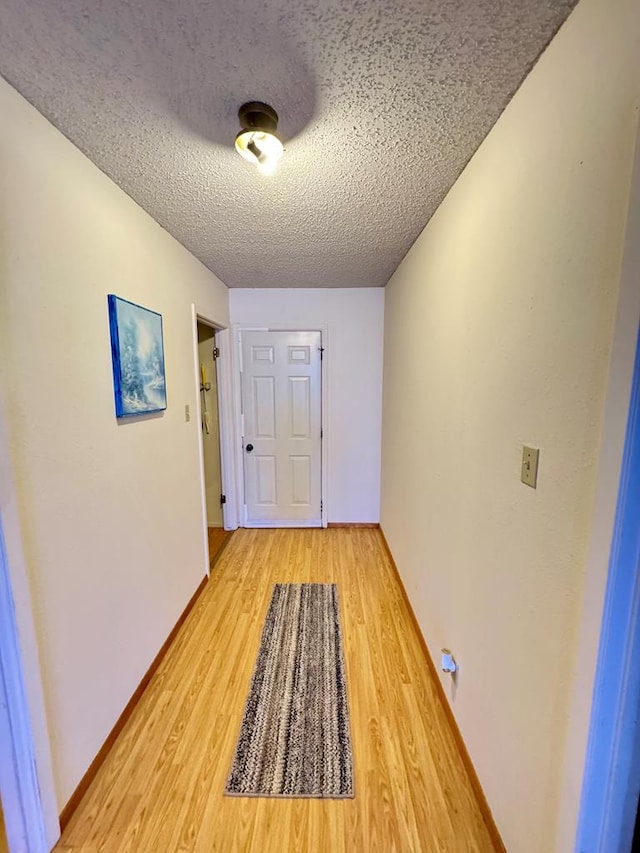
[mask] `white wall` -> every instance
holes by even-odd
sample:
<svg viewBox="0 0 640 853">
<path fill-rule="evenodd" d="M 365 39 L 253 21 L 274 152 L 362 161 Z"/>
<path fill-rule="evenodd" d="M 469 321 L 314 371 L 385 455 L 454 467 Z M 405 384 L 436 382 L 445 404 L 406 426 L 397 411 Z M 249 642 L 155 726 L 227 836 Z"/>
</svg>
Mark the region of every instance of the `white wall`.
<svg viewBox="0 0 640 853">
<path fill-rule="evenodd" d="M 0 378 L 6 393 L 9 441 L 14 467 L 24 548 L 31 581 L 59 808 L 65 804 L 203 576 L 206 563 L 201 521 L 197 418 L 185 423 L 184 404 L 197 411 L 191 305 L 223 326 L 228 323 L 228 289 L 136 205 L 7 84 L 0 81 Z M 168 408 L 162 415 L 117 422 L 114 413 L 107 302 L 109 291 L 159 311 L 164 321 Z"/>
<path fill-rule="evenodd" d="M 591 658 L 577 662 L 577 638 L 594 507 L 595 487 L 640 96 L 640 67 L 637 61 L 638 5 L 634 0 L 582 0 L 520 89 L 391 280 L 386 292 L 383 434 L 382 523 L 432 653 L 449 646 L 461 662 L 457 688 L 445 681 L 454 711 L 509 853 L 569 851 L 578 807 L 579 785 L 565 777 L 570 695 L 579 668 L 592 672 L 602 600 L 590 601 L 590 637 L 579 645 Z M 538 490 L 519 483 L 521 444 L 541 447 Z M 572 706 L 582 729 L 589 712 L 591 681 L 587 675 Z M 638 314 L 626 324 L 626 358 L 632 357 Z M 609 505 L 608 528 L 598 535 L 610 539 L 612 512 Z M 572 751 L 579 759 L 584 742 Z"/>
<path fill-rule="evenodd" d="M 314 329 L 325 325 L 329 331 L 324 354 L 327 370 L 328 416 L 325 446 L 328 450 L 328 494 L 326 498 L 329 522 L 375 522 L 379 521 L 382 369 L 384 290 L 378 288 L 331 289 L 230 289 L 230 311 L 232 324 L 301 329 Z"/>
</svg>

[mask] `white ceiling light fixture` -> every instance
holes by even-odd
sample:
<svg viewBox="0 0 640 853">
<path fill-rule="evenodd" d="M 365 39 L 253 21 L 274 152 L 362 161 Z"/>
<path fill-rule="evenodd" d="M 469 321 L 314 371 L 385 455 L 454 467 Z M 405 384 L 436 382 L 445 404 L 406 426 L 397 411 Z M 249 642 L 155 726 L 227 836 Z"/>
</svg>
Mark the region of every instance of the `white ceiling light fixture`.
<svg viewBox="0 0 640 853">
<path fill-rule="evenodd" d="M 277 112 L 267 104 L 260 102 L 247 102 L 239 108 L 238 115 L 242 129 L 237 135 L 235 141 L 235 148 L 242 157 L 257 166 L 260 171 L 265 174 L 271 174 L 275 169 L 284 151 L 283 144 L 276 134 L 278 119 Z"/>
</svg>

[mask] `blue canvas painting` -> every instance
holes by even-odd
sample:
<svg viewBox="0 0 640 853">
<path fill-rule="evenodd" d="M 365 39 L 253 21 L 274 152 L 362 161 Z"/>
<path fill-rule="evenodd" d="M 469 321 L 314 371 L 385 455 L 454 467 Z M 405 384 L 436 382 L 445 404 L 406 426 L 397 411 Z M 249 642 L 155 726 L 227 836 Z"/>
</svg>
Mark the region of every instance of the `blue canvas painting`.
<svg viewBox="0 0 640 853">
<path fill-rule="evenodd" d="M 116 412 L 117 417 L 125 417 L 150 413 L 165 410 L 167 405 L 162 323 L 162 318 L 160 314 L 110 294 L 108 298 Z"/>
</svg>

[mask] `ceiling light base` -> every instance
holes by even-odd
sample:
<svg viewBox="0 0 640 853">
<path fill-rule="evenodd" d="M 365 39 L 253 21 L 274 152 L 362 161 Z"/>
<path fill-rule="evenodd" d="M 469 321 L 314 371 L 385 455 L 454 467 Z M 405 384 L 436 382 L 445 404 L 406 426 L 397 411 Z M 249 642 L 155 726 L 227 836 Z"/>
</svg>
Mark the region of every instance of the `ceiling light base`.
<svg viewBox="0 0 640 853">
<path fill-rule="evenodd" d="M 242 129 L 254 129 L 272 133 L 276 133 L 278 122 L 278 114 L 272 107 L 262 102 L 253 101 L 243 104 L 238 111 L 238 115 Z"/>
<path fill-rule="evenodd" d="M 282 155 L 284 149 L 281 141 L 276 134 L 278 122 L 278 115 L 273 108 L 262 102 L 252 101 L 244 104 L 240 107 L 238 112 L 241 128 L 235 139 L 235 147 L 238 153 L 246 160 L 257 166 L 265 174 L 271 174 L 276 167 Z"/>
</svg>

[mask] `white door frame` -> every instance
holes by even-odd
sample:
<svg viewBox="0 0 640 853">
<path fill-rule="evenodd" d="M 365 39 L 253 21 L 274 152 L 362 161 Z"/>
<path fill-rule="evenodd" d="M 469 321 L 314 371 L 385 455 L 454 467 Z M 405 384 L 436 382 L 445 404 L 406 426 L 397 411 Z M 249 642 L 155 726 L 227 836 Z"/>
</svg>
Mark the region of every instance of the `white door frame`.
<svg viewBox="0 0 640 853">
<path fill-rule="evenodd" d="M 198 446 L 203 539 L 203 558 L 206 575 L 210 573 L 208 543 L 208 533 L 204 455 L 201 426 L 202 420 L 202 409 L 200 389 L 201 379 L 197 324 L 202 323 L 214 329 L 216 333 L 216 344 L 220 350 L 220 357 L 216 366 L 221 469 L 221 480 L 223 492 L 228 499 L 222 507 L 224 530 L 235 530 L 238 526 L 236 507 L 234 457 L 235 422 L 233 416 L 231 340 L 230 332 L 198 310 L 196 305 L 192 303 L 192 326 L 194 365 L 194 377 L 196 406 L 195 417 L 198 427 L 196 431 Z"/>
<path fill-rule="evenodd" d="M 3 746 L 0 756 L 0 790 L 9 849 L 14 853 L 48 853 L 60 837 L 57 800 L 55 791 L 40 669 L 30 593 L 17 510 L 16 495 L 9 463 L 8 445 L 2 408 L 0 404 L 0 742 Z"/>
<path fill-rule="evenodd" d="M 321 444 L 321 526 L 326 529 L 328 516 L 328 467 L 330 437 L 328 427 L 329 395 L 327 366 L 330 355 L 328 326 L 323 324 L 301 327 L 294 327 L 290 324 L 271 323 L 266 326 L 231 324 L 231 337 L 232 341 L 230 365 L 232 370 L 232 394 L 235 483 L 235 508 L 238 526 L 246 526 L 246 506 L 244 502 L 244 456 L 242 443 L 243 429 L 241 406 L 241 336 L 242 332 L 262 331 L 320 332 L 323 351 L 321 363 L 321 421 L 323 438 Z M 229 493 L 227 499 L 229 503 Z"/>
<path fill-rule="evenodd" d="M 10 851 L 27 851 L 35 853 L 48 853 L 50 846 L 47 842 L 47 835 L 36 767 L 33 738 L 29 718 L 29 712 L 24 683 L 13 600 L 3 533 L 0 526 L 0 742 L 7 745 L 7 750 L 3 749 L 0 764 L 0 789 L 7 837 Z"/>
<path fill-rule="evenodd" d="M 638 574 L 633 563 L 633 538 L 640 549 L 637 488 L 638 466 L 640 370 L 638 333 L 640 326 L 640 138 L 637 139 L 631 184 L 614 332 L 611 347 L 606 400 L 602 422 L 597 484 L 581 600 L 581 611 L 571 689 L 567 729 L 558 810 L 556 849 L 586 853 L 628 852 L 620 844 L 629 833 L 629 794 L 640 782 L 640 756 L 634 741 L 638 708 L 634 703 L 640 675 L 639 645 Z M 600 630 L 594 637 L 596 619 Z"/>
<path fill-rule="evenodd" d="M 631 847 L 640 782 L 640 624 L 640 292 L 638 285 L 640 265 L 640 137 L 636 148 L 621 274 L 620 290 L 610 368 L 608 397 L 605 409 L 600 465 L 600 482 L 596 499 L 593 551 L 597 578 L 608 558 L 608 567 L 582 782 L 580 808 L 574 850 L 578 853 L 627 853 Z M 601 594 L 588 573 L 584 599 L 593 600 Z M 578 677 L 575 701 L 583 701 L 584 684 Z M 615 501 L 615 520 L 609 521 L 609 512 Z M 612 535 L 609 540 L 602 535 L 612 528 Z M 611 543 L 607 553 L 603 545 Z"/>
<path fill-rule="evenodd" d="M 585 767 L 576 850 L 580 853 L 630 852 L 640 791 L 640 729 L 637 722 L 640 705 L 640 336 L 636 356 L 631 401 L 611 553 L 591 714 L 590 733 Z"/>
</svg>

